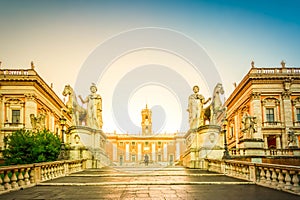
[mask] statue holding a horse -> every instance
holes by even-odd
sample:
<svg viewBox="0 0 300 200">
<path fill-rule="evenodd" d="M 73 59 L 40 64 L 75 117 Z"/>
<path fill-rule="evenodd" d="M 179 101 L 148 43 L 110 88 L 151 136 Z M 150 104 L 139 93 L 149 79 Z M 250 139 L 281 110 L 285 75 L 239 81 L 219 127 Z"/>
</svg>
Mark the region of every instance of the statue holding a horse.
<svg viewBox="0 0 300 200">
<path fill-rule="evenodd" d="M 190 129 L 194 129 L 204 125 L 208 123 L 209 121 L 209 124 L 216 125 L 218 116 L 226 110 L 222 103 L 220 96 L 224 94 L 224 90 L 222 85 L 223 84 L 219 83 L 215 86 L 212 99 L 208 97 L 207 101 L 201 94 L 198 94 L 199 90 L 199 86 L 194 86 L 193 88 L 194 94 L 190 95 L 189 98 L 188 108 L 187 110 L 189 113 L 189 117 Z M 211 99 L 211 104 L 206 107 L 203 107 L 210 101 Z"/>
</svg>

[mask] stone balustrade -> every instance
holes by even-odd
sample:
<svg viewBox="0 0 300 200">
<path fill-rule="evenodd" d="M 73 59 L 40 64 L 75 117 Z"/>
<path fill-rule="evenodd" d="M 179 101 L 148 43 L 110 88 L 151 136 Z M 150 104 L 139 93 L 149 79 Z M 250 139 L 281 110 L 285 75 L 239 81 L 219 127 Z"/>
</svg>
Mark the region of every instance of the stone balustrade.
<svg viewBox="0 0 300 200">
<path fill-rule="evenodd" d="M 261 156 L 274 156 L 272 157 L 281 156 L 300 156 L 300 148 L 290 149 L 277 149 L 273 148 L 275 149 L 264 149 L 264 155 Z M 229 153 L 231 157 L 238 156 L 245 156 L 245 150 L 247 150 L 242 148 L 238 149 L 233 148 L 229 150 Z"/>
<path fill-rule="evenodd" d="M 299 176 L 300 178 L 300 167 L 296 166 L 282 165 L 278 165 L 262 163 L 256 163 L 240 161 L 228 160 L 219 160 L 205 159 L 205 165 L 204 165 L 207 170 L 222 173 L 229 176 L 250 181 L 251 181 L 259 185 L 300 195 Z"/>
<path fill-rule="evenodd" d="M 86 167 L 86 160 L 68 160 L 64 161 L 59 161 L 39 163 L 31 164 L 10 166 L 0 167 L 0 194 L 3 193 L 14 190 L 18 190 L 23 188 L 35 186 L 39 182 L 45 181 L 64 176 L 66 176 L 71 173 L 84 170 Z"/>
</svg>

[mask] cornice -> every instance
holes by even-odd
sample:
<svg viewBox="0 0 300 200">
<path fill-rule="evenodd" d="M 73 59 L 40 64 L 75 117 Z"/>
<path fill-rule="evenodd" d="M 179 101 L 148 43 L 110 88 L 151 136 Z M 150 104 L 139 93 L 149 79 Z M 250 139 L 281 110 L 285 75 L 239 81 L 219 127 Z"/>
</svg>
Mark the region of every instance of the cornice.
<svg viewBox="0 0 300 200">
<path fill-rule="evenodd" d="M 300 68 L 251 68 L 238 85 L 234 90 L 226 101 L 225 104 L 227 107 L 246 87 L 250 87 L 253 83 L 260 84 L 270 83 L 270 80 L 276 81 L 276 83 L 281 83 L 281 84 L 288 79 L 293 79 L 293 83 L 294 81 L 298 82 L 300 79 Z"/>
</svg>

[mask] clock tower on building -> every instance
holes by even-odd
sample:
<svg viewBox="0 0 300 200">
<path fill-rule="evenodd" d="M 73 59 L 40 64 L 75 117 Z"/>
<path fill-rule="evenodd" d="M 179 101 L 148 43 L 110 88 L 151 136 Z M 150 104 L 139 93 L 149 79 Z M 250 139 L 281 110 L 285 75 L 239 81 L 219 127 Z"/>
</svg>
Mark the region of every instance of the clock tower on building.
<svg viewBox="0 0 300 200">
<path fill-rule="evenodd" d="M 142 116 L 142 120 L 141 124 L 142 130 L 142 135 L 145 136 L 152 135 L 152 112 L 151 110 L 147 108 L 147 104 L 146 103 L 146 108 L 142 110 L 141 114 Z"/>
</svg>

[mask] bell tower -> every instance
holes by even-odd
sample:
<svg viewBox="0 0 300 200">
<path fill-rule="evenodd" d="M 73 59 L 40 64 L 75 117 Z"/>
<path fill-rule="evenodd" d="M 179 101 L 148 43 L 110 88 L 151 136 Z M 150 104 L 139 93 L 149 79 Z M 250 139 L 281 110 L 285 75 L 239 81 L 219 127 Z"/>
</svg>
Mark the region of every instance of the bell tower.
<svg viewBox="0 0 300 200">
<path fill-rule="evenodd" d="M 142 134 L 143 136 L 152 135 L 152 112 L 151 110 L 147 108 L 147 104 L 146 103 L 146 108 L 141 110 L 142 120 L 141 124 L 142 130 Z"/>
</svg>

